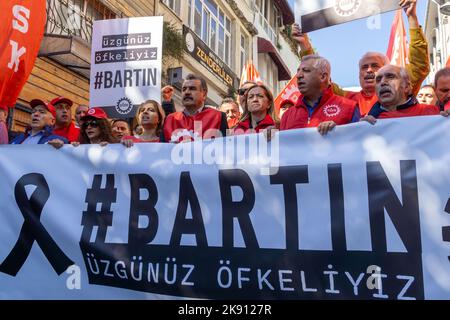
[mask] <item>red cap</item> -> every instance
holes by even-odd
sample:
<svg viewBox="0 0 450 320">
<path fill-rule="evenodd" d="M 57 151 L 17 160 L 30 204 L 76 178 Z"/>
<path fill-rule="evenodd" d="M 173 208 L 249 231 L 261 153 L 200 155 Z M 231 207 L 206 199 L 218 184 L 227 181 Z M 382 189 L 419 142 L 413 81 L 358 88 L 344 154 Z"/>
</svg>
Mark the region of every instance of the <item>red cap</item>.
<svg viewBox="0 0 450 320">
<path fill-rule="evenodd" d="M 60 96 L 55 98 L 49 103 L 52 104 L 54 106 L 58 104 L 59 103 L 65 103 L 69 105 L 70 106 L 74 105 L 73 104 L 73 103 L 70 99 Z"/>
<path fill-rule="evenodd" d="M 292 100 L 288 99 L 284 99 L 280 104 L 280 109 L 284 107 L 284 105 L 286 105 L 288 103 L 293 104 L 291 105 L 295 106 L 295 104 Z"/>
<path fill-rule="evenodd" d="M 42 100 L 38 99 L 33 99 L 30 103 L 31 108 L 33 109 L 38 106 L 41 105 L 45 107 L 53 116 L 54 117 L 56 118 L 56 112 L 55 108 L 51 103 L 47 103 Z"/>
<path fill-rule="evenodd" d="M 107 119 L 108 117 L 104 110 L 102 108 L 98 107 L 92 107 L 94 108 L 89 108 L 89 109 L 86 113 L 81 119 L 85 119 L 86 118 L 91 117 L 99 119 Z"/>
</svg>

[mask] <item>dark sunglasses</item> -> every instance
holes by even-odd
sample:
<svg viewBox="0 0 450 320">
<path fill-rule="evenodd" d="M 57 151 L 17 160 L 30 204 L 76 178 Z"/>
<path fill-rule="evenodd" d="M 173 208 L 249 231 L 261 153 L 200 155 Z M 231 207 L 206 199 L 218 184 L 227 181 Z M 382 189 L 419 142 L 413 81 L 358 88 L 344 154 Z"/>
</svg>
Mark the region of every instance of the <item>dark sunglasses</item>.
<svg viewBox="0 0 450 320">
<path fill-rule="evenodd" d="M 82 124 L 82 127 L 85 129 L 89 127 L 90 125 L 93 128 L 95 128 L 99 126 L 99 122 L 96 120 L 89 120 L 91 121 L 87 121 Z"/>
<path fill-rule="evenodd" d="M 245 95 L 245 93 L 246 93 L 248 89 L 242 88 L 241 88 L 237 90 L 238 94 L 241 96 Z"/>
</svg>

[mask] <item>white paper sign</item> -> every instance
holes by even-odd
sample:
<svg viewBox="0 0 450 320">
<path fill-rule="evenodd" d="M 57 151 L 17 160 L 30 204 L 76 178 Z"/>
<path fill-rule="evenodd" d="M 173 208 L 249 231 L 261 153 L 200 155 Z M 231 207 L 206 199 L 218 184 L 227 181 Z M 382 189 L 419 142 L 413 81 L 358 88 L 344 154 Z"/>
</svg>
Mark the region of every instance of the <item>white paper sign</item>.
<svg viewBox="0 0 450 320">
<path fill-rule="evenodd" d="M 104 107 L 110 118 L 128 118 L 133 117 L 136 111 L 136 106 L 147 100 L 152 99 L 160 102 L 161 96 L 162 35 L 163 31 L 163 17 L 142 17 L 94 21 L 91 60 L 90 101 L 92 107 Z"/>
</svg>

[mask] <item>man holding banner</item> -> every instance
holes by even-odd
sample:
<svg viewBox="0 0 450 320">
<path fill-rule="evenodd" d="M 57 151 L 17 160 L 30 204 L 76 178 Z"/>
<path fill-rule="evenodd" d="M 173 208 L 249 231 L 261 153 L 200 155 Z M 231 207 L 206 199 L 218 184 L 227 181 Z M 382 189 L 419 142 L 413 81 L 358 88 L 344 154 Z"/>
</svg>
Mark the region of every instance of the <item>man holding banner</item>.
<svg viewBox="0 0 450 320">
<path fill-rule="evenodd" d="M 428 45 L 423 33 L 422 29 L 419 24 L 416 10 L 417 0 L 400 0 L 398 4 L 404 9 L 407 16 L 410 29 L 410 42 L 409 59 L 410 63 L 406 68 L 411 80 L 413 94 L 417 95 L 422 83 L 429 73 L 429 64 Z M 389 62 L 386 56 L 381 53 L 368 52 L 361 59 L 359 63 L 359 79 L 362 90 L 359 92 L 352 92 L 343 90 L 337 85 L 333 83 L 333 90 L 336 94 L 358 102 L 361 115 L 366 115 L 377 101 L 375 90 L 375 74 L 378 70 Z M 307 35 L 302 33 L 302 31 L 298 25 L 294 23 L 292 34 L 293 39 L 300 45 L 301 57 L 315 53 Z"/>
<path fill-rule="evenodd" d="M 360 119 L 359 111 L 354 101 L 335 95 L 332 91 L 330 84 L 331 67 L 329 62 L 325 59 L 317 55 L 311 55 L 302 59 L 302 62 L 297 72 L 297 81 L 298 87 L 302 95 L 295 106 L 290 108 L 284 115 L 281 121 L 280 129 L 285 130 L 309 127 L 317 127 L 320 134 L 325 135 L 337 125 L 342 125 L 357 121 Z"/>
<path fill-rule="evenodd" d="M 439 111 L 438 107 L 434 105 L 419 104 L 414 95 L 411 95 L 411 86 L 408 74 L 404 68 L 391 65 L 386 65 L 377 72 L 376 81 L 376 93 L 378 101 L 370 111 L 368 116 L 362 119 L 375 125 L 376 118 L 395 118 L 415 116 L 438 115 Z"/>
</svg>

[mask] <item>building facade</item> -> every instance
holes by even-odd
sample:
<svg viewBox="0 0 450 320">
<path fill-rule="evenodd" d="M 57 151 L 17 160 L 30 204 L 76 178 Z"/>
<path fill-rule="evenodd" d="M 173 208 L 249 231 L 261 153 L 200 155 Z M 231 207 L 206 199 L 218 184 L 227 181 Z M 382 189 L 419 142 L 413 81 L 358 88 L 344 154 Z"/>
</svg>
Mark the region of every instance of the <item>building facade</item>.
<svg viewBox="0 0 450 320">
<path fill-rule="evenodd" d="M 428 3 L 426 12 L 425 35 L 429 46 L 430 58 L 430 73 L 426 81 L 428 83 L 433 83 L 435 73 L 446 66 L 449 62 L 450 46 L 450 16 L 445 14 L 446 10 L 441 10 L 446 4 L 450 7 L 450 2 L 443 0 L 429 0 Z"/>
<path fill-rule="evenodd" d="M 180 103 L 180 83 L 185 76 L 190 73 L 203 75 L 208 81 L 209 92 L 207 104 L 218 106 L 224 97 L 232 96 L 239 85 L 239 80 L 245 63 L 251 60 L 259 72 L 264 83 L 268 85 L 276 96 L 295 72 L 300 62 L 296 47 L 291 43 L 286 34 L 286 26 L 294 23 L 294 15 L 286 0 L 162 0 L 158 2 L 156 12 L 178 28 L 183 35 L 186 45 L 184 57 L 179 61 L 173 61 L 165 66 L 167 70 L 167 78 L 162 80 L 167 84 L 173 84 L 177 89 L 175 100 L 177 107 Z"/>
<path fill-rule="evenodd" d="M 162 85 L 171 84 L 176 88 L 174 98 L 177 108 L 181 108 L 181 83 L 185 76 L 190 73 L 202 75 L 207 79 L 209 91 L 207 104 L 215 106 L 219 105 L 223 98 L 233 95 L 238 86 L 244 63 L 252 59 L 264 82 L 271 88 L 275 95 L 281 90 L 294 73 L 299 64 L 299 59 L 296 48 L 288 39 L 285 26 L 294 23 L 294 15 L 286 0 L 47 0 L 47 25 L 39 54 L 31 74 L 19 97 L 16 105 L 9 117 L 11 131 L 23 131 L 30 118 L 29 101 L 36 98 L 50 100 L 57 96 L 65 96 L 71 99 L 75 105 L 84 104 L 89 105 L 90 52 L 91 48 L 93 21 L 97 20 L 130 17 L 160 15 L 184 37 L 182 59 L 163 58 L 163 74 Z"/>
</svg>

